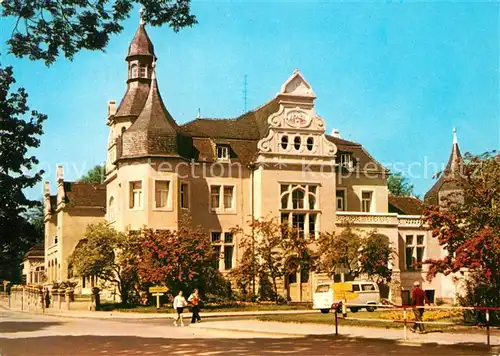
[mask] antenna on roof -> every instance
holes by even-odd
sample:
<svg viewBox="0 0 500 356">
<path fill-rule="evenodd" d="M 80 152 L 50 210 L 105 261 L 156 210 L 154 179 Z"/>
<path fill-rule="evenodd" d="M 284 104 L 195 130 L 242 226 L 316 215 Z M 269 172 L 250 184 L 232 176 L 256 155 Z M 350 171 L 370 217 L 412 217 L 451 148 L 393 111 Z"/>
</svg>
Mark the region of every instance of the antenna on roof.
<svg viewBox="0 0 500 356">
<path fill-rule="evenodd" d="M 244 87 L 243 91 L 244 105 L 244 113 L 248 112 L 247 111 L 247 76 L 245 73 L 244 78 Z"/>
</svg>

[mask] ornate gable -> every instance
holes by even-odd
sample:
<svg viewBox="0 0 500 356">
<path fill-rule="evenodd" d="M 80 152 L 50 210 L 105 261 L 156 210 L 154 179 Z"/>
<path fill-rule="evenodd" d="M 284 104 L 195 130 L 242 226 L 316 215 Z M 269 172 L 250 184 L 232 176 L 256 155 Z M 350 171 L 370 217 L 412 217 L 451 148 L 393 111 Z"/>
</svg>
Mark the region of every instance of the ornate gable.
<svg viewBox="0 0 500 356">
<path fill-rule="evenodd" d="M 315 95 L 311 87 L 299 72 L 295 71 L 289 79 L 282 85 L 281 90 L 277 97 L 279 104 L 279 110 L 269 116 L 267 122 L 269 130 L 267 136 L 259 141 L 258 145 L 259 155 L 259 161 L 264 161 L 268 158 L 274 158 L 278 157 L 295 160 L 305 158 L 323 160 L 330 162 L 334 159 L 337 150 L 335 144 L 326 139 L 325 132 L 325 121 L 315 113 L 313 102 Z"/>
</svg>

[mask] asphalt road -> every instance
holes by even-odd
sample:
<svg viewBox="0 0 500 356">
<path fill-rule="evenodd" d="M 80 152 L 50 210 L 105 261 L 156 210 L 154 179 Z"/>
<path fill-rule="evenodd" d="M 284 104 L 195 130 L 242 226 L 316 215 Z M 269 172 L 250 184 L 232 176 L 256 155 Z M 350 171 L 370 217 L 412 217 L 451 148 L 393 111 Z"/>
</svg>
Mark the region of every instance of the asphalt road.
<svg viewBox="0 0 500 356">
<path fill-rule="evenodd" d="M 14 312 L 0 311 L 0 356 L 35 355 L 191 355 L 272 355 L 280 354 L 303 355 L 486 355 L 493 356 L 493 352 L 477 346 L 465 345 L 446 346 L 432 345 L 406 345 L 392 341 L 349 338 L 329 336 L 281 337 L 277 335 L 207 330 L 189 327 L 173 327 L 170 320 L 97 320 L 28 315 Z"/>
</svg>

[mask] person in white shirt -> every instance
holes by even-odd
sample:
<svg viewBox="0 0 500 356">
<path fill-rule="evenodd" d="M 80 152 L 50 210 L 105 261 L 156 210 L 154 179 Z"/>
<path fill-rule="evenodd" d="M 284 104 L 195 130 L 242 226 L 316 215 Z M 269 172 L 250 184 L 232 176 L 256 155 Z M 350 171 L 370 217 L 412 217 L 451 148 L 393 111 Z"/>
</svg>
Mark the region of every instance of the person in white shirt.
<svg viewBox="0 0 500 356">
<path fill-rule="evenodd" d="M 178 327 L 178 323 L 180 320 L 180 324 L 183 328 L 184 325 L 183 320 L 183 315 L 182 315 L 184 307 L 187 305 L 186 299 L 184 298 L 182 290 L 181 292 L 180 290 L 178 294 L 174 299 L 173 306 L 174 310 L 178 313 L 174 320 L 173 325 Z"/>
</svg>

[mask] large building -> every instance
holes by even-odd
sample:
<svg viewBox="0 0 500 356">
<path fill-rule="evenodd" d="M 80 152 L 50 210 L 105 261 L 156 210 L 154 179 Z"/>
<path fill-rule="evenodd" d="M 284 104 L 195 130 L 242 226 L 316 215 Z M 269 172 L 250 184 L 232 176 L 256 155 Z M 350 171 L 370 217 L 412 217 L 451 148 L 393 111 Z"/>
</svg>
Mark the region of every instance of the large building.
<svg viewBox="0 0 500 356">
<path fill-rule="evenodd" d="M 132 41 L 126 59 L 128 76 L 126 92 L 118 107 L 114 101 L 108 102 L 109 137 L 107 151 L 105 194 L 103 186 L 91 186 L 66 183 L 59 177 L 57 199 L 51 198 L 47 186 L 46 201 L 46 230 L 45 263 L 49 280 L 64 279 L 68 271 L 67 258 L 83 233 L 85 224 L 102 220 L 105 209 L 105 220 L 119 231 L 138 230 L 145 226 L 154 229 L 177 229 L 185 214 L 189 214 L 193 224 L 202 226 L 207 232 L 220 256 L 219 269 L 225 274 L 236 266 L 243 252 L 239 247 L 238 238 L 230 233 L 235 226 L 245 226 L 253 218 L 273 217 L 289 222 L 313 242 L 321 231 L 337 232 L 349 225 L 366 232 L 376 230 L 387 237 L 398 253 L 393 263 L 393 286 L 407 288 L 418 279 L 434 298 L 453 298 L 456 288 L 450 277 L 441 276 L 427 283 L 425 270 L 413 269 L 413 264 L 429 258 L 441 258 L 444 252 L 421 223 L 422 204 L 418 199 L 391 197 L 387 187 L 388 171 L 359 144 L 341 138 L 337 131 L 328 136 L 325 121 L 315 111 L 315 93 L 302 74 L 297 70 L 283 83 L 277 95 L 261 106 L 236 118 L 227 119 L 201 118 L 179 125 L 169 112 L 161 97 L 155 72 L 160 70 L 151 40 L 141 23 Z M 283 294 L 293 301 L 311 300 L 317 282 L 329 277 L 303 270 L 285 278 L 281 285 Z M 446 185 L 438 184 L 428 194 L 434 197 Z M 83 195 L 94 201 L 74 205 Z M 452 157 L 459 155 L 458 144 L 454 142 Z M 65 233 L 68 223 L 72 230 Z M 65 189 L 68 184 L 72 193 Z"/>
</svg>

